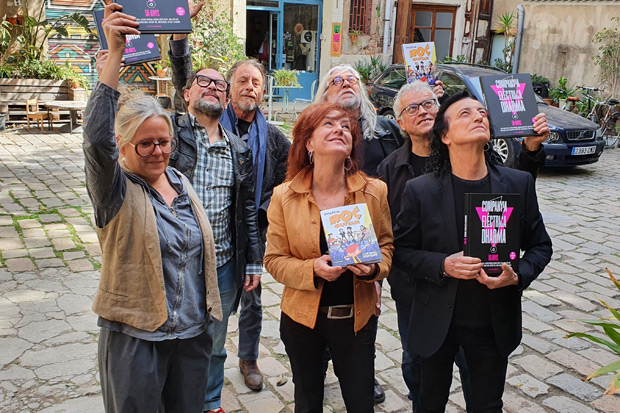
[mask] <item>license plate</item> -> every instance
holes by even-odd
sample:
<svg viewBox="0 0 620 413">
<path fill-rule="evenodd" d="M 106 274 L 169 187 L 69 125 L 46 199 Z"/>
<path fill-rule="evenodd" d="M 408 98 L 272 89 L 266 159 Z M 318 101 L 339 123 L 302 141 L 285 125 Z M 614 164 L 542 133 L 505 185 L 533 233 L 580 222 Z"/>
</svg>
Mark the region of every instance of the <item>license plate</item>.
<svg viewBox="0 0 620 413">
<path fill-rule="evenodd" d="M 596 146 L 589 146 L 585 147 L 574 147 L 572 150 L 572 155 L 583 155 L 594 154 L 596 151 Z"/>
</svg>

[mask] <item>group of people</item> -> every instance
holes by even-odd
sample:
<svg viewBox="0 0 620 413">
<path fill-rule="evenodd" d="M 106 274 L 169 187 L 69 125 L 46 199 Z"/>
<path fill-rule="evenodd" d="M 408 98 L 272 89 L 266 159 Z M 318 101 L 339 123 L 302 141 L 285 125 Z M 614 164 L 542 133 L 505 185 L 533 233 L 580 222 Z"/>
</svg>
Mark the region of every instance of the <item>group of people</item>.
<svg viewBox="0 0 620 413">
<path fill-rule="evenodd" d="M 257 363 L 262 319 L 260 279 L 263 267 L 283 286 L 280 332 L 292 369 L 296 412 L 322 412 L 326 360 L 331 359 L 348 412 L 372 412 L 374 403 L 385 397 L 374 375 L 375 342 L 380 311 L 381 280 L 387 277 L 396 305 L 403 352 L 402 371 L 416 412 L 439 412 L 445 410 L 455 359 L 460 369 L 468 411 L 500 411 L 508 357 L 521 340 L 520 293 L 541 273 L 551 256 L 551 243 L 537 206 L 534 178 L 545 157 L 541 144 L 550 132 L 543 113 L 535 118 L 534 130 L 538 135 L 525 138 L 515 166 L 503 167 L 489 146 L 489 122 L 485 106 L 466 93 L 445 97 L 440 81 L 433 88 L 420 81 L 405 85 L 394 99 L 396 122 L 377 116 L 357 73 L 350 65 L 335 66 L 319 81 L 315 102 L 303 111 L 294 126 L 292 145 L 276 127 L 268 123 L 260 109 L 267 77 L 261 64 L 253 60 L 238 61 L 225 76 L 212 68 L 193 71 L 187 36 L 175 33 L 169 41 L 173 83 L 186 105 L 184 112 L 165 112 L 154 98 L 119 90 L 118 74 L 127 36 L 139 34 L 136 18 L 123 13 L 121 4 L 107 4 L 103 26 L 109 49 L 98 61 L 99 79 L 85 111 L 84 142 L 86 181 L 102 249 L 101 281 L 92 307 L 99 317 L 99 369 L 106 412 L 145 411 L 224 412 L 221 405 L 228 317 L 239 308 L 239 368 L 248 388 L 259 391 L 264 381 Z M 479 259 L 462 255 L 464 194 L 473 192 L 519 193 L 522 209 L 520 236 L 522 255 L 517 269 L 504 266 L 500 277 L 488 277 Z M 319 211 L 361 202 L 367 206 L 382 259 L 379 263 L 332 266 Z M 200 6 L 189 9 L 192 17 Z"/>
</svg>

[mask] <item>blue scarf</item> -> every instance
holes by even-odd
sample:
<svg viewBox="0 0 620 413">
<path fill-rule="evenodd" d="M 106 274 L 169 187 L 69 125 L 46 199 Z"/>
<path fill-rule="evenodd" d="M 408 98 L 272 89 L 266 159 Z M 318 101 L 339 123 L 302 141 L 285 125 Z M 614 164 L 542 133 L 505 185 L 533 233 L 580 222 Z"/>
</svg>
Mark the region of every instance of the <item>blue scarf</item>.
<svg viewBox="0 0 620 413">
<path fill-rule="evenodd" d="M 265 166 L 267 139 L 267 122 L 261 110 L 258 107 L 255 112 L 255 117 L 248 131 L 248 138 L 247 143 L 252 151 L 254 166 L 255 188 L 255 201 L 258 214 L 262 192 L 262 188 Z M 220 121 L 223 127 L 238 134 L 237 124 L 238 120 L 230 103 L 222 115 Z"/>
</svg>

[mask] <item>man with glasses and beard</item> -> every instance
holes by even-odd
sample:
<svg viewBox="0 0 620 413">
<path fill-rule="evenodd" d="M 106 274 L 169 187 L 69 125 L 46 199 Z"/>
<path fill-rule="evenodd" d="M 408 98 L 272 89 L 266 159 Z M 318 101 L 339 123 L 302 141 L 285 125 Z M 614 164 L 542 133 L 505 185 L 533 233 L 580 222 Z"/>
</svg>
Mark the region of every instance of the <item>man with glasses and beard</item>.
<svg viewBox="0 0 620 413">
<path fill-rule="evenodd" d="M 252 59 L 236 61 L 227 72 L 227 79 L 230 84 L 230 103 L 221 116 L 220 121 L 222 126 L 242 139 L 252 149 L 254 188 L 254 197 L 262 248 L 265 246 L 267 227 L 267 211 L 274 188 L 283 182 L 286 174 L 288 154 L 290 142 L 278 128 L 267 121 L 260 108 L 265 91 L 267 73 L 260 63 Z M 258 273 L 257 288 L 247 290 L 243 289 L 239 298 L 239 337 L 238 346 L 239 368 L 247 387 L 258 392 L 263 388 L 264 379 L 257 362 L 262 324 L 262 311 L 260 273 Z M 183 88 L 191 71 L 192 65 L 189 42 L 185 34 L 173 34 L 170 39 L 170 48 L 169 55 L 172 72 L 172 81 L 177 91 Z M 194 17 L 202 7 L 202 2 L 192 6 L 190 1 L 190 16 Z M 207 411 L 219 406 L 219 397 L 217 403 L 206 402 Z"/>
<path fill-rule="evenodd" d="M 238 301 L 241 290 L 250 291 L 257 288 L 262 270 L 263 251 L 259 233 L 254 192 L 254 178 L 252 152 L 243 140 L 226 130 L 220 123 L 220 118 L 228 103 L 229 84 L 220 73 L 212 69 L 202 69 L 189 75 L 183 93 L 188 113 L 173 115 L 174 134 L 179 144 L 170 161 L 170 165 L 175 167 L 190 179 L 207 213 L 214 235 L 218 281 L 222 306 L 223 320 L 214 324 L 213 349 L 205 398 L 205 411 L 221 411 L 221 392 L 224 380 L 224 362 L 226 358 L 225 344 L 228 319 Z"/>
</svg>

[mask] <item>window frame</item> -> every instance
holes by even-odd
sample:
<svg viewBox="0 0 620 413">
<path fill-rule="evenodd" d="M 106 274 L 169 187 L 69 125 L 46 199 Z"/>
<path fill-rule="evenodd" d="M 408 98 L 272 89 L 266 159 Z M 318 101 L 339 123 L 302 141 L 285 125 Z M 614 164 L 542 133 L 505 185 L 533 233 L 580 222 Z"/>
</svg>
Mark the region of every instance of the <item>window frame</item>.
<svg viewBox="0 0 620 413">
<path fill-rule="evenodd" d="M 412 15 L 410 29 L 410 36 L 411 42 L 414 42 L 416 28 L 425 29 L 431 29 L 431 37 L 430 41 L 434 42 L 435 38 L 436 23 L 437 13 L 443 13 L 447 12 L 452 13 L 453 18 L 452 19 L 451 28 L 452 36 L 450 36 L 450 47 L 447 56 L 452 57 L 452 53 L 454 45 L 455 33 L 455 26 L 457 10 L 458 6 L 445 6 L 417 4 L 414 3 L 412 7 Z M 416 26 L 415 24 L 417 12 L 432 12 L 432 21 L 431 26 Z M 438 28 L 444 30 L 448 28 Z"/>
<path fill-rule="evenodd" d="M 353 31 L 358 31 L 362 34 L 369 35 L 372 24 L 372 0 L 350 0 L 349 13 L 349 34 Z M 354 6 L 360 7 L 358 6 L 364 5 L 363 9 L 354 10 Z M 361 22 L 357 22 L 358 19 Z"/>
</svg>

